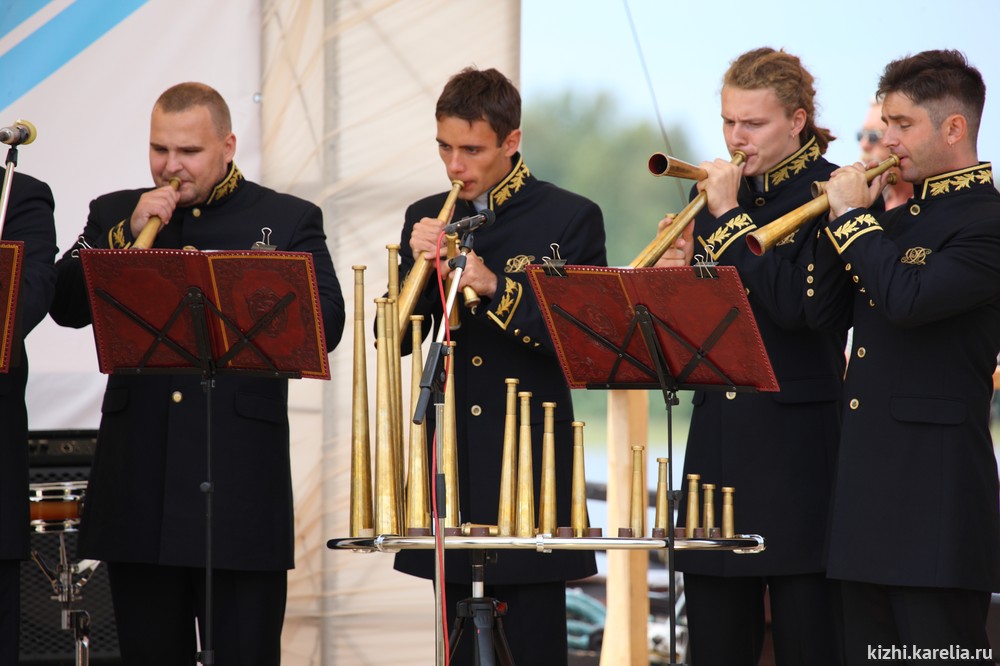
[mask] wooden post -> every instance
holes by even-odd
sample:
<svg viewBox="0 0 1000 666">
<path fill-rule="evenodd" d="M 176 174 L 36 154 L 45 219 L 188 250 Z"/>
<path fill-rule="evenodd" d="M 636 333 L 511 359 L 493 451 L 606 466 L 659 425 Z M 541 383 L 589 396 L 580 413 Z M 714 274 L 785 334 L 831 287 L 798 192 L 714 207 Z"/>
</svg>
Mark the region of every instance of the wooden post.
<svg viewBox="0 0 1000 666">
<path fill-rule="evenodd" d="M 650 662 L 647 638 L 649 610 L 648 583 L 648 551 L 609 550 L 607 554 L 608 568 L 606 588 L 607 614 L 600 662 L 602 666 L 646 666 Z M 645 446 L 643 461 L 644 479 L 648 446 L 648 394 L 643 391 L 612 390 L 608 392 L 608 475 L 607 494 L 608 524 L 605 535 L 616 536 L 619 527 L 629 527 L 630 484 L 632 463 L 632 445 Z"/>
</svg>

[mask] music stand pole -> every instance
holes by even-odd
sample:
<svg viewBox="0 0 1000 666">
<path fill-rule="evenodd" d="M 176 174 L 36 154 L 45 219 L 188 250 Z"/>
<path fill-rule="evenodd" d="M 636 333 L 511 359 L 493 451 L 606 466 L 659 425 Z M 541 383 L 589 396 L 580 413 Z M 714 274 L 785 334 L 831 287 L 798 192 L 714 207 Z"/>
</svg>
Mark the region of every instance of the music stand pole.
<svg viewBox="0 0 1000 666">
<path fill-rule="evenodd" d="M 214 666 L 213 631 L 213 575 L 212 560 L 213 530 L 212 526 L 213 508 L 212 498 L 214 490 L 212 479 L 212 394 L 215 382 L 216 370 L 211 347 L 204 293 L 199 288 L 190 288 L 186 298 L 188 308 L 191 314 L 196 343 L 202 374 L 202 387 L 205 393 L 206 405 L 206 477 L 199 487 L 205 498 L 205 613 L 204 642 L 198 656 L 198 661 L 204 666 Z"/>
</svg>

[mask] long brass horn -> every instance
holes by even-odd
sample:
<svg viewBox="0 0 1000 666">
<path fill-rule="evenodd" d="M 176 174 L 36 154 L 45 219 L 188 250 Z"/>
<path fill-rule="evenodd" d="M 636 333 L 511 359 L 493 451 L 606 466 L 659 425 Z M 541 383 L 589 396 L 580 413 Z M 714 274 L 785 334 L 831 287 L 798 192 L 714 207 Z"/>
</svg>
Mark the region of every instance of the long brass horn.
<svg viewBox="0 0 1000 666">
<path fill-rule="evenodd" d="M 520 391 L 518 395 L 520 406 L 520 414 L 517 485 L 517 512 L 515 530 L 515 537 L 532 537 L 536 535 L 534 504 L 533 460 L 532 455 L 530 402 L 532 392 Z"/>
<path fill-rule="evenodd" d="M 405 493 L 403 479 L 404 450 L 402 397 L 401 340 L 410 324 L 408 320 L 405 324 L 398 324 L 398 295 L 399 291 L 398 258 L 399 244 L 387 244 L 386 248 L 388 252 L 386 319 L 386 335 L 388 342 L 389 376 L 388 387 L 390 398 L 390 427 L 398 469 L 397 482 L 397 511 L 401 521 L 405 516 Z"/>
<path fill-rule="evenodd" d="M 586 531 L 587 523 L 586 488 L 583 429 L 586 423 L 575 420 L 572 424 L 574 434 L 572 487 L 571 492 L 571 525 L 574 537 L 583 537 Z"/>
<path fill-rule="evenodd" d="M 426 429 L 423 419 L 420 424 L 410 422 L 406 499 L 406 530 L 408 535 L 413 536 L 430 535 L 430 522 L 426 438 Z M 412 351 L 411 404 L 416 404 L 421 391 L 421 379 L 423 362 L 421 345 L 423 316 L 414 314 L 411 318 L 412 328 Z"/>
<path fill-rule="evenodd" d="M 498 512 L 498 531 L 501 536 L 513 536 L 516 519 L 517 465 L 517 438 L 518 434 L 517 407 L 517 388 L 520 381 L 516 378 L 506 378 L 506 402 L 501 469 L 501 477 Z"/>
<path fill-rule="evenodd" d="M 402 517 L 399 513 L 400 461 L 396 458 L 395 445 L 390 426 L 392 401 L 389 389 L 390 362 L 387 329 L 387 298 L 377 298 L 376 334 L 377 356 L 375 469 L 374 516 L 376 534 L 383 535 L 402 535 L 401 524 Z"/>
<path fill-rule="evenodd" d="M 445 477 L 445 505 L 446 515 L 444 528 L 460 528 L 457 428 L 454 377 L 454 350 L 455 342 L 448 342 L 449 350 L 447 360 L 446 385 L 445 389 L 443 417 L 436 425 L 441 442 L 442 458 L 440 464 Z"/>
<path fill-rule="evenodd" d="M 825 191 L 825 186 L 814 187 L 814 196 L 817 190 L 822 191 L 814 199 L 750 233 L 746 237 L 746 241 L 749 248 L 755 255 L 761 256 L 768 250 L 774 247 L 778 242 L 799 229 L 811 220 L 827 212 L 830 206 L 828 196 Z M 899 165 L 899 158 L 894 154 L 887 159 L 865 172 L 866 179 L 869 183 L 886 170 Z"/>
<path fill-rule="evenodd" d="M 645 534 L 645 520 L 648 503 L 648 494 L 646 487 L 644 469 L 644 447 L 635 444 L 632 448 L 632 478 L 630 504 L 630 516 L 629 523 L 632 538 L 643 538 Z"/>
<path fill-rule="evenodd" d="M 659 259 L 677 240 L 683 233 L 685 228 L 704 207 L 708 201 L 706 192 L 700 192 L 673 220 L 670 225 L 660 231 L 644 250 L 629 264 L 631 268 L 645 268 L 653 266 Z M 687 175 L 679 176 L 701 180 L 707 176 L 706 172 L 702 169 L 683 163 L 688 169 L 681 170 Z M 732 156 L 731 162 L 736 165 L 742 164 L 746 158 L 745 152 L 735 151 Z M 659 153 L 650 158 L 650 170 L 653 171 L 653 162 Z M 654 175 L 678 175 L 676 168 L 674 174 L 654 172 Z M 668 160 L 673 159 L 662 156 Z"/>
<path fill-rule="evenodd" d="M 538 519 L 538 534 L 555 534 L 557 518 L 556 513 L 556 487 L 555 454 L 554 412 L 557 405 L 555 402 L 542 402 L 544 412 L 542 450 L 542 467 Z"/>
<path fill-rule="evenodd" d="M 652 531 L 653 538 L 665 538 L 667 535 L 669 520 L 668 510 L 670 506 L 668 502 L 668 491 L 669 459 L 665 457 L 656 458 L 658 466 L 658 477 L 656 489 L 656 500 L 654 518 L 654 525 Z"/>
<path fill-rule="evenodd" d="M 350 533 L 353 537 L 373 536 L 371 463 L 365 339 L 366 323 L 364 309 L 364 272 L 367 266 L 353 265 L 355 283 L 353 392 L 352 397 L 352 435 Z"/>
<path fill-rule="evenodd" d="M 424 253 L 419 257 L 415 257 L 415 262 L 412 268 L 403 281 L 397 301 L 399 327 L 404 330 L 415 308 L 417 300 L 425 288 L 434 268 L 434 257 Z M 463 182 L 459 180 L 453 180 L 451 189 L 437 217 L 438 221 L 446 221 L 450 218 L 459 194 L 463 186 Z"/>
</svg>

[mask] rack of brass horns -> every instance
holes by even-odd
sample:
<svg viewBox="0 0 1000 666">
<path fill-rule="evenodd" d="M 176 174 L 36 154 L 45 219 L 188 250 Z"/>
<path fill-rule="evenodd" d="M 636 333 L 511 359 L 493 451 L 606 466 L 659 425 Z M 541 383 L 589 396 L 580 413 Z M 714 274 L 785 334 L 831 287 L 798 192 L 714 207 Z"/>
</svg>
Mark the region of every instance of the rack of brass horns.
<svg viewBox="0 0 1000 666">
<path fill-rule="evenodd" d="M 351 538 L 381 535 L 430 536 L 432 530 L 428 436 L 424 423 L 416 424 L 404 412 L 401 348 L 407 335 L 411 352 L 410 406 L 416 404 L 421 391 L 423 316 L 410 314 L 408 332 L 399 327 L 398 245 L 389 245 L 389 282 L 385 297 L 374 298 L 376 313 L 376 371 L 374 447 L 371 440 L 368 390 L 364 266 L 353 266 L 355 281 L 350 528 Z M 556 533 L 554 402 L 542 402 L 544 413 L 541 485 L 536 522 L 530 408 L 531 392 L 517 392 L 518 379 L 506 378 L 506 403 L 501 485 L 496 526 L 461 524 L 459 497 L 454 378 L 453 366 L 446 361 L 444 400 L 435 420 L 441 447 L 439 470 L 444 476 L 445 510 L 440 526 L 446 535 L 470 535 L 531 536 Z M 564 529 L 577 536 L 596 536 L 587 524 L 582 422 L 574 422 L 574 453 L 572 525 Z M 445 349 L 446 359 L 451 353 L 450 346 Z"/>
</svg>

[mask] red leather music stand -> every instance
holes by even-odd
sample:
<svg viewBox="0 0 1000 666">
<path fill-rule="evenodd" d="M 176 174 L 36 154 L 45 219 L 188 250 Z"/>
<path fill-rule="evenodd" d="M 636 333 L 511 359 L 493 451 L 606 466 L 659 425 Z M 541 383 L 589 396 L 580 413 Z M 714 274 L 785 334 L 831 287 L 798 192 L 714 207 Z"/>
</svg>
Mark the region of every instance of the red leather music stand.
<svg viewBox="0 0 1000 666">
<path fill-rule="evenodd" d="M 720 390 L 738 392 L 777 391 L 778 386 L 736 268 L 701 264 L 693 267 L 636 269 L 563 265 L 550 261 L 543 265 L 527 266 L 528 277 L 539 302 L 569 387 L 590 389 L 661 390 L 668 416 L 668 458 L 672 461 L 672 407 L 678 403 L 676 393 L 680 390 Z M 670 621 L 670 655 L 676 655 L 673 507 L 678 500 L 668 474 L 667 537 Z"/>
<path fill-rule="evenodd" d="M 212 645 L 212 566 L 211 396 L 216 375 L 240 374 L 276 378 L 330 378 L 321 311 L 312 255 L 308 253 L 262 251 L 205 252 L 163 249 L 125 251 L 84 249 L 80 252 L 93 318 L 93 327 L 101 372 L 124 374 L 200 374 L 206 397 L 206 480 L 199 485 L 206 502 L 206 568 L 205 639 L 198 661 L 207 666 L 215 663 Z"/>
<path fill-rule="evenodd" d="M 13 365 L 19 362 L 20 345 L 15 343 L 19 336 L 15 335 L 20 326 L 20 310 L 18 297 L 24 253 L 24 245 L 22 241 L 0 241 L 0 373 L 7 373 Z"/>
</svg>

